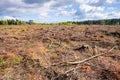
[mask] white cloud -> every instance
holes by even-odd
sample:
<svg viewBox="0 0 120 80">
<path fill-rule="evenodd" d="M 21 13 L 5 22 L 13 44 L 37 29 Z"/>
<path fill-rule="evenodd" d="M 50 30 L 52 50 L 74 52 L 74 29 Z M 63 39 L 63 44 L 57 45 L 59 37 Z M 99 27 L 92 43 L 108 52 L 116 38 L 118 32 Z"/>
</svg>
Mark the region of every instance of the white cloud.
<svg viewBox="0 0 120 80">
<path fill-rule="evenodd" d="M 12 16 L 21 16 L 21 17 L 25 15 L 35 15 L 43 19 L 46 19 L 51 17 L 49 16 L 52 15 L 56 16 L 54 17 L 58 16 L 62 16 L 65 17 L 63 16 L 73 17 L 73 16 L 78 18 L 79 16 L 79 19 L 84 19 L 82 18 L 86 19 L 89 18 L 93 19 L 100 18 L 98 19 L 103 18 L 108 18 L 111 13 L 111 17 L 120 17 L 119 13 L 118 15 L 120 8 L 119 10 L 119 6 L 115 6 L 115 4 L 119 3 L 120 5 L 120 0 L 1 0 L 0 5 L 0 16 L 4 16 L 8 15 L 9 17 Z M 111 5 L 114 3 L 114 6 Z M 109 8 L 108 6 L 109 4 Z M 112 11 L 114 12 L 111 12 Z M 52 19 L 52 16 L 51 18 Z"/>
<path fill-rule="evenodd" d="M 72 9 L 71 11 L 61 10 L 59 14 L 58 12 L 58 15 L 69 16 L 70 16 L 76 13 L 76 10 Z"/>
<path fill-rule="evenodd" d="M 16 18 L 9 16 L 3 16 L 2 20 L 13 20 L 11 19 L 16 20 Z"/>
<path fill-rule="evenodd" d="M 92 6 L 86 4 L 82 4 L 81 6 L 80 4 L 80 9 L 86 13 L 91 12 L 99 11 L 103 11 L 104 9 L 104 7 L 100 7 Z"/>
<path fill-rule="evenodd" d="M 80 3 L 78 4 L 83 4 L 94 3 L 98 3 L 100 1 L 98 0 L 76 0 L 76 2 Z"/>
<path fill-rule="evenodd" d="M 40 7 L 38 12 L 40 16 L 47 17 L 48 13 L 52 10 L 50 9 L 53 4 L 55 4 L 55 1 L 49 1 L 51 2 L 44 3 L 44 4 L 41 8 Z"/>
<path fill-rule="evenodd" d="M 106 0 L 106 2 L 110 4 L 116 2 L 118 0 Z"/>
</svg>

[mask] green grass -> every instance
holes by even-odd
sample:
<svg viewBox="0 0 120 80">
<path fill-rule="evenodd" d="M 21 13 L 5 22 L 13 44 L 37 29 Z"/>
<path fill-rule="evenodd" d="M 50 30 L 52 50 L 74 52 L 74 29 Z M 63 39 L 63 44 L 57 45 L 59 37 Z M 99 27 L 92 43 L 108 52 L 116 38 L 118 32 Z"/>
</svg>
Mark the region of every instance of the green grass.
<svg viewBox="0 0 120 80">
<path fill-rule="evenodd" d="M 20 63 L 22 59 L 22 57 L 17 55 L 15 55 L 7 59 L 2 59 L 1 57 L 0 62 L 0 67 L 12 67 L 12 66 L 20 64 Z"/>
</svg>

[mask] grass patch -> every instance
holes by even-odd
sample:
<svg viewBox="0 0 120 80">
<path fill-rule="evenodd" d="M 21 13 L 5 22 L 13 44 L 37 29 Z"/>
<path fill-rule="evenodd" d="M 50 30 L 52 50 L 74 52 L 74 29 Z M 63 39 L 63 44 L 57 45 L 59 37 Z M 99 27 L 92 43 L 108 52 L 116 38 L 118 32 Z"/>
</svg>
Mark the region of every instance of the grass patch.
<svg viewBox="0 0 120 80">
<path fill-rule="evenodd" d="M 1 58 L 0 61 L 0 66 L 3 66 L 5 64 L 5 60 Z"/>
<path fill-rule="evenodd" d="M 0 67 L 5 67 L 3 68 L 10 67 L 11 67 L 15 65 L 19 65 L 22 60 L 22 57 L 18 55 L 15 55 L 6 59 L 2 59 L 1 57 L 0 62 Z"/>
<path fill-rule="evenodd" d="M 14 56 L 7 60 L 10 60 L 6 63 L 10 66 L 12 66 L 20 64 L 20 63 L 22 59 L 22 57 L 17 55 L 14 55 Z"/>
</svg>

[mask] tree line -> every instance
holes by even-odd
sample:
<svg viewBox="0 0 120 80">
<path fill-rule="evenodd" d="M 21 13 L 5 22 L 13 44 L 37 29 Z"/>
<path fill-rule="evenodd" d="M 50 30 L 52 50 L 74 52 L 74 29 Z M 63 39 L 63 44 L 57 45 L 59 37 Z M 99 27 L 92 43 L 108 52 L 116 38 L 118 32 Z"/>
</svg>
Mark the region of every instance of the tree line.
<svg viewBox="0 0 120 80">
<path fill-rule="evenodd" d="M 102 20 L 94 20 L 80 21 L 75 22 L 73 21 L 64 22 L 56 23 L 60 25 L 62 24 L 63 25 L 75 24 L 82 25 L 87 25 L 85 24 L 90 25 L 120 25 L 120 19 L 106 19 Z M 36 23 L 32 20 L 26 21 L 22 21 L 15 19 L 17 20 L 0 20 L 0 25 L 23 25 L 30 24 L 28 25 L 39 24 L 48 24 L 46 23 Z M 53 24 L 57 24 L 55 23 L 50 23 Z"/>
<path fill-rule="evenodd" d="M 11 20 L 0 20 L 0 25 L 22 25 L 31 24 L 29 25 L 34 24 L 36 23 L 32 21 L 34 20 L 29 20 L 28 22 L 24 21 L 16 20 L 18 19 L 14 20 L 13 19 Z"/>
<path fill-rule="evenodd" d="M 82 24 L 87 25 L 85 24 L 90 25 L 120 25 L 120 19 L 106 19 L 102 20 L 90 20 L 84 21 L 78 22 L 80 21 L 76 22 L 72 21 L 74 22 L 71 21 L 58 23 L 61 24 L 65 24 L 63 25 L 70 24 L 75 24 L 84 25 Z"/>
</svg>

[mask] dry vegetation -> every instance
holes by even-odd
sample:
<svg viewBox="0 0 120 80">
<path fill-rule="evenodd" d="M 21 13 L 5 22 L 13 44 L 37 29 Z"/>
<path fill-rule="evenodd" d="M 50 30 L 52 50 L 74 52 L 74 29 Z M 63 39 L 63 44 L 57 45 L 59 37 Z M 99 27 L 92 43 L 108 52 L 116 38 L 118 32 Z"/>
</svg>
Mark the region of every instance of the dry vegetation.
<svg viewBox="0 0 120 80">
<path fill-rule="evenodd" d="M 72 26 L 64 25 L 43 25 L 29 26 L 25 25 L 27 26 L 0 26 L 0 80 L 120 80 L 120 27 L 118 26 L 108 26 L 80 25 L 82 26 L 76 25 L 70 25 Z M 100 55 L 104 53 L 106 54 L 102 55 Z M 94 56 L 98 56 L 96 57 L 94 59 Z"/>
</svg>

